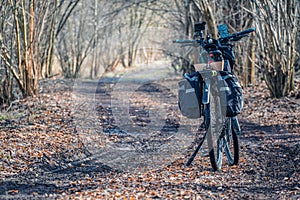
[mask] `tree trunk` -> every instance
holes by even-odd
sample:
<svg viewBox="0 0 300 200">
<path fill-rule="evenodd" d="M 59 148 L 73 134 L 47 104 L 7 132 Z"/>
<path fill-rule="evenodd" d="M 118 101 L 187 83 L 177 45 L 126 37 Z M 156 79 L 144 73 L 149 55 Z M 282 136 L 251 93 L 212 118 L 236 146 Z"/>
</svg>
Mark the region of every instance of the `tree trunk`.
<svg viewBox="0 0 300 200">
<path fill-rule="evenodd" d="M 205 19 L 207 23 L 208 29 L 210 32 L 212 38 L 217 38 L 218 36 L 218 32 L 216 24 L 216 20 L 212 9 L 208 1 L 206 0 L 201 0 L 199 4 L 198 5 L 199 9 L 200 9 L 202 14 L 203 14 Z"/>
<path fill-rule="evenodd" d="M 255 36 L 252 35 L 250 40 L 250 44 L 248 52 L 248 63 L 249 75 L 248 82 L 252 83 L 250 84 L 255 84 L 255 76 L 256 72 L 255 67 L 255 51 L 256 45 Z"/>
</svg>

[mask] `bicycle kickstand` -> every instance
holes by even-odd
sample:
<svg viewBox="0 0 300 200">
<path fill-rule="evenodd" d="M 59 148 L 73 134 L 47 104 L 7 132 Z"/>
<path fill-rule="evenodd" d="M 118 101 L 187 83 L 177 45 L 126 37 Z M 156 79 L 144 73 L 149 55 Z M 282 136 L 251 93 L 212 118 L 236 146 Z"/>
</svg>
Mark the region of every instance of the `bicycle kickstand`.
<svg viewBox="0 0 300 200">
<path fill-rule="evenodd" d="M 202 139 L 197 147 L 194 152 L 189 159 L 186 164 L 187 167 L 190 166 L 190 165 L 193 161 L 195 157 L 200 149 L 206 137 L 207 132 L 206 131 Z"/>
</svg>

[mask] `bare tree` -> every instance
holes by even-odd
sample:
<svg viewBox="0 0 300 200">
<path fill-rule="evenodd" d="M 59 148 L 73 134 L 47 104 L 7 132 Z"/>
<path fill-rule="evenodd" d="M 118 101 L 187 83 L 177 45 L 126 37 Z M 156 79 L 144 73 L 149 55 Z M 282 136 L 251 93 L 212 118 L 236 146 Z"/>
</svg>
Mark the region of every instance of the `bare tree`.
<svg viewBox="0 0 300 200">
<path fill-rule="evenodd" d="M 14 86 L 18 87 L 22 96 L 35 95 L 38 91 L 38 81 L 40 77 L 51 77 L 53 62 L 55 56 L 60 63 L 64 76 L 70 78 L 78 77 L 82 69 L 87 69 L 91 78 L 97 77 L 100 71 L 110 71 L 119 66 L 128 67 L 134 66 L 143 59 L 147 62 L 152 55 L 153 48 L 162 49 L 170 56 L 184 55 L 183 59 L 188 61 L 191 57 L 185 50 L 171 46 L 171 40 L 177 38 L 181 39 L 193 37 L 193 29 L 195 22 L 206 21 L 208 34 L 217 37 L 217 24 L 227 23 L 231 32 L 238 31 L 249 28 L 256 24 L 257 36 L 251 37 L 236 45 L 236 72 L 241 75 L 245 84 L 255 82 L 256 67 L 263 70 L 269 88 L 274 97 L 280 97 L 289 93 L 293 89 L 295 65 L 295 60 L 297 49 L 296 39 L 299 31 L 299 0 L 276 0 L 270 1 L 264 0 L 254 1 L 240 0 L 236 1 L 178 0 L 131 0 L 127 1 L 115 0 L 88 0 L 84 1 L 44 0 L 4 0 L 0 5 L 0 78 L 2 87 L 0 87 L 0 99 L 2 104 L 7 103 L 16 97 Z M 164 27 L 163 33 L 149 30 Z"/>
<path fill-rule="evenodd" d="M 0 59 L 1 67 L 0 67 L 2 87 L 0 97 L 2 100 L 1 104 L 8 103 L 16 97 L 16 91 L 20 91 L 21 95 L 17 95 L 25 97 L 38 94 L 38 79 L 45 74 L 46 77 L 50 75 L 51 71 L 53 52 L 53 47 L 55 35 L 59 33 L 68 17 L 70 12 L 65 12 L 66 16 L 60 20 L 56 16 L 58 8 L 64 8 L 65 0 L 43 0 L 39 1 L 33 0 L 5 0 L 0 4 L 1 14 L 0 44 L 1 48 L 0 55 Z"/>
<path fill-rule="evenodd" d="M 93 28 L 94 34 L 92 50 L 93 51 L 92 58 L 92 63 L 90 71 L 90 78 L 93 79 L 96 75 L 97 77 L 98 72 L 97 61 L 98 47 L 97 42 L 98 44 L 98 30 L 99 24 L 98 5 L 98 1 L 96 0 L 94 0 L 94 17 L 93 21 L 94 25 Z"/>
<path fill-rule="evenodd" d="M 259 1 L 255 1 L 254 6 L 257 18 L 257 30 L 260 48 L 260 61 L 265 77 L 266 82 L 270 90 L 273 97 L 282 97 L 288 94 L 294 87 L 294 73 L 295 71 L 294 66 L 296 51 L 296 42 L 297 34 L 299 34 L 299 2 L 296 0 L 275 0 L 273 1 L 261 0 Z"/>
<path fill-rule="evenodd" d="M 147 1 L 120 1 L 116 0 L 114 1 L 101 2 L 100 6 L 101 12 L 97 14 L 97 18 L 101 23 L 97 22 L 98 25 L 97 30 L 97 43 L 93 49 L 93 51 L 97 50 L 97 54 L 102 55 L 97 60 L 97 65 L 96 70 L 101 65 L 104 71 L 113 71 L 116 67 L 121 65 L 125 68 L 135 66 L 138 59 L 140 61 L 139 52 L 142 48 L 144 52 L 151 48 L 144 48 L 141 44 L 145 45 L 145 40 L 149 41 L 151 39 L 151 35 L 147 34 L 148 29 L 155 21 L 154 11 L 152 9 L 156 4 L 157 0 Z"/>
<path fill-rule="evenodd" d="M 79 74 L 83 63 L 87 57 L 91 48 L 93 44 L 93 33 L 87 30 L 92 30 L 93 24 L 91 23 L 90 12 L 91 10 L 86 8 L 89 2 L 83 0 L 80 4 L 78 0 L 71 5 L 71 1 L 67 6 L 66 10 L 72 10 L 72 13 L 69 13 L 70 18 L 64 21 L 59 22 L 65 26 L 60 29 L 60 33 L 57 36 L 56 50 L 59 61 L 61 65 L 62 71 L 65 78 L 76 78 Z M 63 12 L 61 18 L 61 19 L 65 19 L 66 12 Z M 74 9 L 76 5 L 78 8 Z"/>
<path fill-rule="evenodd" d="M 36 28 L 35 18 L 36 16 L 36 12 L 35 8 L 36 4 L 35 0 L 26 1 L 16 1 L 10 0 L 5 4 L 10 6 L 9 11 L 6 16 L 2 16 L 12 22 L 13 27 L 6 27 L 8 32 L 12 32 L 12 35 L 5 34 L 5 32 L 0 32 L 0 41 L 2 50 L 1 57 L 2 61 L 7 70 L 9 70 L 18 84 L 23 96 L 28 96 L 32 95 L 37 94 L 38 90 L 38 83 L 39 71 L 36 64 L 35 54 L 36 48 L 34 41 L 36 36 L 35 28 Z M 15 38 L 15 41 L 8 42 L 9 40 Z M 13 48 L 16 47 L 16 50 Z M 6 29 L 2 29 L 5 31 Z"/>
</svg>

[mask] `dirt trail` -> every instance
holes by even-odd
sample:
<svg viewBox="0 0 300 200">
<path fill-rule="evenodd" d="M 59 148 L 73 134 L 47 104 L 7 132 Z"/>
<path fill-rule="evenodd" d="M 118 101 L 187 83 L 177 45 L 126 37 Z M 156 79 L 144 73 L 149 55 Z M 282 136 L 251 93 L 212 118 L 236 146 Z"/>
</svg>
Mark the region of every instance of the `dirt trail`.
<svg viewBox="0 0 300 200">
<path fill-rule="evenodd" d="M 75 100 L 75 104 L 78 105 L 74 110 L 79 119 L 77 125 L 81 137 L 89 151 L 100 161 L 120 170 L 124 170 L 156 166 L 169 163 L 184 152 L 194 139 L 191 128 L 196 128 L 198 122 L 189 122 L 189 126 L 180 119 L 177 104 L 177 81 L 180 77 L 176 76 L 173 71 L 164 64 L 160 64 L 151 65 L 129 71 L 118 78 L 105 78 L 96 83 L 77 82 L 74 88 Z M 115 141 L 107 141 L 107 137 L 116 136 Z M 100 132 L 104 134 L 96 134 Z"/>
<path fill-rule="evenodd" d="M 177 83 L 180 77 L 174 75 L 172 71 L 164 65 L 154 65 L 129 71 L 119 78 L 104 78 L 97 81 L 82 81 L 78 80 L 73 84 L 67 85 L 65 81 L 60 84 L 47 86 L 40 99 L 49 98 L 47 88 L 51 90 L 51 98 L 47 101 L 56 114 L 65 108 L 69 113 L 63 121 L 66 127 L 55 125 L 42 133 L 49 134 L 54 134 L 59 131 L 74 138 L 74 142 L 65 147 L 63 142 L 54 148 L 58 149 L 63 147 L 67 150 L 54 154 L 44 154 L 37 160 L 22 170 L 12 173 L 2 172 L 0 184 L 0 199 L 50 199 L 54 198 L 71 199 L 77 197 L 99 199 L 119 199 L 123 197 L 135 199 L 242 199 L 300 199 L 300 193 L 300 121 L 300 106 L 293 97 L 275 100 L 268 97 L 266 87 L 262 85 L 245 89 L 245 105 L 243 113 L 239 116 L 243 132 L 240 136 L 241 157 L 239 166 L 230 167 L 226 163 L 225 156 L 223 167 L 220 172 L 212 172 L 208 157 L 197 156 L 191 167 L 183 167 L 191 150 L 194 137 L 192 131 L 196 129 L 197 121 L 187 120 L 180 116 L 177 106 Z M 22 120 L 18 122 L 1 120 L 1 134 L 5 132 L 16 133 L 28 126 L 28 118 L 25 124 Z M 17 169 L 17 164 L 2 157 L 0 161 L 4 169 Z M 28 129 L 28 133 L 49 125 L 44 122 L 39 122 L 38 126 L 34 122 L 32 128 Z M 41 113 L 54 114 L 38 104 L 35 108 Z M 11 143 L 15 149 L 23 145 Z M 35 115 L 42 115 L 35 111 Z M 54 91 L 56 87 L 60 92 Z M 2 137 L 1 144 L 5 142 Z M 65 132 L 70 129 L 70 134 Z M 66 107 L 65 102 L 69 102 Z"/>
</svg>

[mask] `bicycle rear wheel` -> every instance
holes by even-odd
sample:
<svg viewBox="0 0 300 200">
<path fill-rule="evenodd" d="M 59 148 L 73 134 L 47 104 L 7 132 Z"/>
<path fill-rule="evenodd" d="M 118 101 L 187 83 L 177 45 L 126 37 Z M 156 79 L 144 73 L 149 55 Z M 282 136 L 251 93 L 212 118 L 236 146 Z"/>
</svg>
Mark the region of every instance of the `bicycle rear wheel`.
<svg viewBox="0 0 300 200">
<path fill-rule="evenodd" d="M 225 154 L 228 159 L 229 165 L 237 165 L 239 161 L 239 144 L 237 134 L 233 126 L 232 118 L 228 118 L 226 122 L 226 131 L 224 137 L 222 138 L 223 140 L 223 145 L 225 152 Z"/>
<path fill-rule="evenodd" d="M 205 127 L 207 134 L 207 143 L 209 151 L 209 155 L 211 163 L 213 170 L 217 171 L 221 169 L 222 163 L 222 147 L 220 139 L 220 135 L 218 127 L 215 120 L 216 120 L 216 116 L 214 116 L 215 112 L 212 112 L 210 103 L 205 105 L 204 112 Z"/>
</svg>

